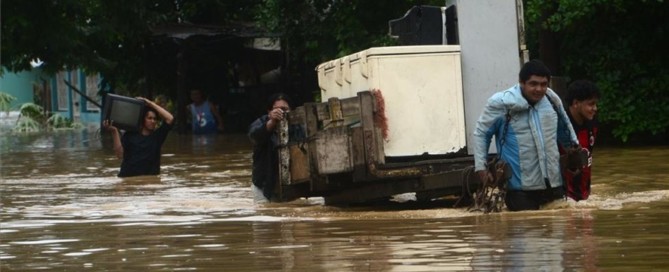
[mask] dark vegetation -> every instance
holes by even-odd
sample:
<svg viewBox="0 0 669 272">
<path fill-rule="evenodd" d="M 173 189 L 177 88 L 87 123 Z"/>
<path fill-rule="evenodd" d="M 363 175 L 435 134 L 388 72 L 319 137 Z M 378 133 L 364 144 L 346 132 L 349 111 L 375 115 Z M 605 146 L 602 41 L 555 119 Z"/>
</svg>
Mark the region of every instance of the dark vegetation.
<svg viewBox="0 0 669 272">
<path fill-rule="evenodd" d="M 229 90 L 238 88 L 238 71 L 243 59 L 253 58 L 283 67 L 280 80 L 276 85 L 259 86 L 252 97 L 255 101 L 268 92 L 283 91 L 296 97 L 294 105 L 318 99 L 318 88 L 314 67 L 321 62 L 374 46 L 392 45 L 395 41 L 388 36 L 388 20 L 399 18 L 414 4 L 443 5 L 443 1 L 417 1 L 401 0 L 379 1 L 356 0 L 346 1 L 320 0 L 306 1 L 286 0 L 47 0 L 4 0 L 2 4 L 1 65 L 11 72 L 30 69 L 29 61 L 38 58 L 44 62 L 43 70 L 52 73 L 67 67 L 100 73 L 105 77 L 105 89 L 149 96 L 165 94 L 183 104 L 187 99 L 184 89 L 198 87 L 223 100 L 233 99 Z M 660 0 L 629 1 L 619 0 L 582 1 L 578 0 L 524 0 L 527 41 L 532 57 L 544 60 L 556 75 L 572 79 L 591 79 L 599 85 L 603 95 L 600 105 L 603 141 L 611 143 L 667 143 L 669 122 L 669 43 L 669 2 Z M 265 55 L 246 51 L 242 45 L 243 38 L 251 36 L 281 38 L 281 53 Z M 177 24 L 187 24 L 210 30 L 209 34 L 180 39 L 161 31 Z M 256 65 L 253 69 L 267 71 L 263 67 L 272 65 Z M 258 106 L 236 103 L 259 111 Z"/>
</svg>

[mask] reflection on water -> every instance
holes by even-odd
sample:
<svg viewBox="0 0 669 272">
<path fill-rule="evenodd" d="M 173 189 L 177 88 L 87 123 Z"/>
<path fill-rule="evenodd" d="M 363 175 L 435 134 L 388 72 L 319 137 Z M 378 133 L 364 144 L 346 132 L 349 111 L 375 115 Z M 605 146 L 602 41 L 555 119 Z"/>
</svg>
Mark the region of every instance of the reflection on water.
<svg viewBox="0 0 669 272">
<path fill-rule="evenodd" d="M 162 174 L 158 177 L 116 178 L 120 162 L 114 158 L 109 139 L 100 140 L 98 135 L 79 132 L 65 132 L 50 135 L 0 136 L 1 181 L 0 186 L 0 271 L 48 270 L 175 271 L 183 270 L 226 271 L 457 271 L 470 270 L 585 271 L 641 271 L 667 267 L 666 220 L 669 215 L 669 162 L 669 148 L 596 149 L 593 194 L 588 201 L 576 203 L 559 202 L 542 211 L 483 215 L 450 208 L 446 204 L 414 205 L 410 203 L 368 207 L 327 207 L 320 198 L 298 200 L 294 202 L 254 206 L 250 190 L 250 144 L 244 135 L 217 135 L 206 137 L 171 134 L 163 149 Z"/>
</svg>

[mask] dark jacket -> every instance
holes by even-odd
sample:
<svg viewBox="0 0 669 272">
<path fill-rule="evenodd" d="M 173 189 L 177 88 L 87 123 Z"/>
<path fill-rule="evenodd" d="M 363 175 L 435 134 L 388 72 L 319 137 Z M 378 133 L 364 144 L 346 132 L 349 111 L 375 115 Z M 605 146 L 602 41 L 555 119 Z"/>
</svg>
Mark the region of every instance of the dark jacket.
<svg viewBox="0 0 669 272">
<path fill-rule="evenodd" d="M 271 199 L 278 179 L 278 148 L 279 144 L 278 137 L 273 131 L 267 131 L 266 126 L 269 119 L 268 115 L 263 115 L 250 125 L 248 135 L 253 144 L 253 159 L 252 180 L 254 185 L 263 190 L 263 194 L 267 199 Z"/>
</svg>

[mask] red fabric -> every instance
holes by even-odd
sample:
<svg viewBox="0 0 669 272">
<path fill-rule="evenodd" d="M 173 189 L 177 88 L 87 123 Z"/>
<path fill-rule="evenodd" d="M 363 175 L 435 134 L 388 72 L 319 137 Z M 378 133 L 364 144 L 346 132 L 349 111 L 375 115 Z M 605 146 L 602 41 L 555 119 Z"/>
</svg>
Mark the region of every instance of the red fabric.
<svg viewBox="0 0 669 272">
<path fill-rule="evenodd" d="M 375 89 L 371 91 L 376 101 L 377 107 L 377 111 L 374 117 L 374 121 L 375 125 L 381 129 L 383 138 L 386 141 L 388 137 L 389 130 L 387 122 L 387 118 L 385 114 L 385 102 L 382 94 L 380 90 Z"/>
<path fill-rule="evenodd" d="M 567 196 L 575 200 L 585 200 L 589 197 L 591 189 L 592 154 L 594 144 L 597 133 L 597 127 L 595 122 L 589 122 L 582 126 L 574 126 L 581 148 L 588 150 L 588 165 L 575 175 L 570 170 L 566 170 L 563 174 L 565 180 Z"/>
</svg>

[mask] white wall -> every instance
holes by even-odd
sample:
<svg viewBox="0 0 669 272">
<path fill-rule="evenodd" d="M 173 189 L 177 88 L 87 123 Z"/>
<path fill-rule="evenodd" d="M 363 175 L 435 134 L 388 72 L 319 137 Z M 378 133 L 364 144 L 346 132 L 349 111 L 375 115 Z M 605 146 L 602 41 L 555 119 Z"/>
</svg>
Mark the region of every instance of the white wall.
<svg viewBox="0 0 669 272">
<path fill-rule="evenodd" d="M 459 39 L 461 48 L 461 52 L 465 113 L 465 124 L 467 133 L 468 153 L 473 155 L 473 133 L 478 118 L 488 98 L 495 92 L 506 89 L 517 83 L 520 66 L 520 53 L 517 27 L 516 0 L 446 0 L 446 6 L 455 5 L 457 10 Z"/>
</svg>

